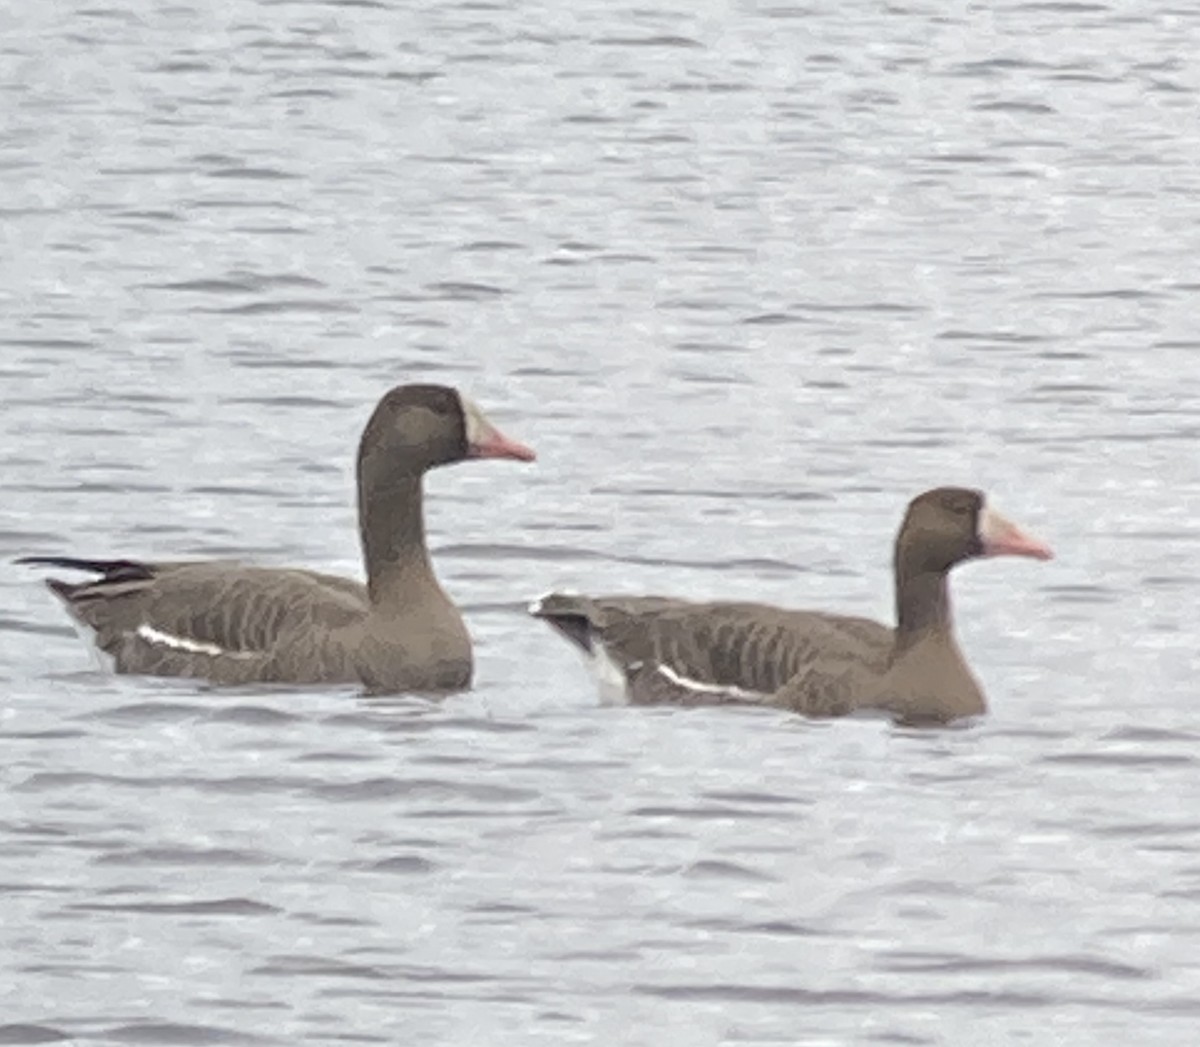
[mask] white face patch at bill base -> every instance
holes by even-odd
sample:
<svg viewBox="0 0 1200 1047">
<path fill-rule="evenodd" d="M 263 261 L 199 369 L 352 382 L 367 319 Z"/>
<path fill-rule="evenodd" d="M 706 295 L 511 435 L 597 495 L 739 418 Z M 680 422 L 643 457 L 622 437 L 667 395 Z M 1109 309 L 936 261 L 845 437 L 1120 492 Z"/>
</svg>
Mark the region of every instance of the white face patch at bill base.
<svg viewBox="0 0 1200 1047">
<path fill-rule="evenodd" d="M 985 499 L 978 515 L 977 537 L 985 556 L 1020 556 L 1043 560 L 1052 559 L 1054 554 L 1046 544 L 1026 532 L 1022 528 L 990 506 Z"/>
<path fill-rule="evenodd" d="M 1005 518 L 992 507 L 989 499 L 984 495 L 977 516 L 976 535 L 980 542 L 986 544 L 990 536 L 996 532 L 998 520 L 1002 522 Z"/>
<path fill-rule="evenodd" d="M 463 418 L 464 434 L 467 446 L 466 458 L 499 458 L 530 462 L 536 460 L 536 451 L 505 436 L 489 421 L 477 404 L 463 394 L 457 393 Z"/>
<path fill-rule="evenodd" d="M 213 644 L 176 636 L 158 629 L 147 623 L 141 623 L 135 633 L 140 639 L 157 646 L 167 647 L 182 653 L 200 654 L 238 658 L 252 658 L 257 656 L 257 652 L 237 651 L 230 651 Z"/>
<path fill-rule="evenodd" d="M 486 419 L 480 407 L 472 400 L 459 392 L 460 404 L 464 415 L 466 440 L 469 447 L 477 446 L 481 442 L 495 429 Z"/>
</svg>

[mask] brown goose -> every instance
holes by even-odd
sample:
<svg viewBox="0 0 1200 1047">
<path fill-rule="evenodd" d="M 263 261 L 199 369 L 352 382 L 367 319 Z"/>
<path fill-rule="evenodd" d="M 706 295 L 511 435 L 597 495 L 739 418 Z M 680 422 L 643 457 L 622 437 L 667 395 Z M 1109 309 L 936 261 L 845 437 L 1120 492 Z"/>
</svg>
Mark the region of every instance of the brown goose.
<svg viewBox="0 0 1200 1047">
<path fill-rule="evenodd" d="M 126 560 L 103 561 L 31 556 L 17 562 L 90 571 L 100 578 L 75 584 L 49 578 L 47 584 L 75 620 L 95 633 L 96 647 L 113 658 L 117 672 L 207 679 L 218 684 L 268 683 L 360 683 L 373 692 L 454 690 L 468 687 L 472 672 L 472 646 L 463 619 L 434 575 L 426 543 L 422 499 L 425 471 L 470 458 L 535 459 L 534 451 L 502 435 L 467 397 L 445 386 L 413 384 L 392 388 L 378 403 L 362 435 L 357 460 L 359 520 L 367 583 L 304 570 L 263 568 L 219 561 L 148 563 Z"/>
<path fill-rule="evenodd" d="M 1051 550 L 989 507 L 982 492 L 958 488 L 939 488 L 924 493 L 911 501 L 895 542 L 894 561 L 897 626 L 893 629 L 864 618 L 785 609 L 750 603 L 698 603 L 658 597 L 587 597 L 555 593 L 534 602 L 529 612 L 549 623 L 591 658 L 606 690 L 618 689 L 626 700 L 636 703 L 712 704 L 721 702 L 774 704 L 811 716 L 843 715 L 862 709 L 884 710 L 903 722 L 941 722 L 986 711 L 985 699 L 954 638 L 946 575 L 957 564 L 973 558 L 1008 555 L 1051 559 Z"/>
</svg>

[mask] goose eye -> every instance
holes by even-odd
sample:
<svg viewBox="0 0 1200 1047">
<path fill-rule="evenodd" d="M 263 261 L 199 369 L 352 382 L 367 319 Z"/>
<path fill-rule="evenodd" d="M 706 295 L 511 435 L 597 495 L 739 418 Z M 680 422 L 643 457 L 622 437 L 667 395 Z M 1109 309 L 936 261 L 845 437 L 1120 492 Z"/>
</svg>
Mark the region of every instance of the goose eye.
<svg viewBox="0 0 1200 1047">
<path fill-rule="evenodd" d="M 449 398 L 440 396 L 432 399 L 428 405 L 430 410 L 435 414 L 443 417 L 451 414 L 453 405 Z"/>
</svg>

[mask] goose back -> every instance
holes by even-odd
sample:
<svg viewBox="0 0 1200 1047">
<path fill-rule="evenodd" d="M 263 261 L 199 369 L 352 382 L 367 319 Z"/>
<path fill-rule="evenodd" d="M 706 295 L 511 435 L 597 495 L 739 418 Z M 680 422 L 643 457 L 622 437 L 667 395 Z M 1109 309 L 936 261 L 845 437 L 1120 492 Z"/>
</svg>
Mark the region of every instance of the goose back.
<svg viewBox="0 0 1200 1047">
<path fill-rule="evenodd" d="M 711 702 L 764 702 L 815 659 L 833 650 L 876 666 L 882 664 L 891 645 L 891 630 L 869 619 L 787 609 L 751 602 L 695 602 L 663 597 L 587 597 L 554 592 L 533 604 L 531 614 L 548 622 L 576 646 L 624 689 L 626 700 L 637 703 L 701 704 Z"/>
</svg>

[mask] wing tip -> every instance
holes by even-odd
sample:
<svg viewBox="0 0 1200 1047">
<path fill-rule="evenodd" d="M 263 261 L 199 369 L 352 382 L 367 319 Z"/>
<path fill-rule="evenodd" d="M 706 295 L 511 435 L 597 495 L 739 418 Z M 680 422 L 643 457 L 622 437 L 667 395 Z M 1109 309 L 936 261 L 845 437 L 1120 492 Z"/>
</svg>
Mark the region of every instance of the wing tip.
<svg viewBox="0 0 1200 1047">
<path fill-rule="evenodd" d="M 44 585 L 57 597 L 65 603 L 70 603 L 73 595 L 78 588 L 89 583 L 70 583 L 57 578 L 50 577 L 41 579 Z M 23 556 L 15 558 L 11 561 L 14 565 L 37 567 L 47 567 L 56 568 L 71 567 L 70 563 L 64 564 L 61 558 L 41 556 Z"/>
<path fill-rule="evenodd" d="M 527 613 L 534 617 L 543 618 L 551 618 L 557 615 L 580 613 L 579 602 L 581 598 L 579 594 L 561 590 L 545 592 L 527 605 Z"/>
<path fill-rule="evenodd" d="M 58 579 L 52 578 L 48 578 L 44 580 L 45 586 L 56 596 L 65 602 L 70 602 L 71 598 L 76 586 Z"/>
<path fill-rule="evenodd" d="M 61 556 L 30 555 L 16 558 L 12 562 L 18 565 L 54 568 L 77 571 L 101 576 L 94 582 L 119 582 L 139 580 L 149 580 L 155 576 L 155 568 L 150 564 L 139 561 L 124 559 L 100 560 Z"/>
<path fill-rule="evenodd" d="M 543 620 L 570 642 L 589 654 L 593 653 L 594 626 L 581 602 L 586 598 L 565 592 L 553 591 L 542 595 L 528 604 L 527 611 L 531 616 Z"/>
</svg>

